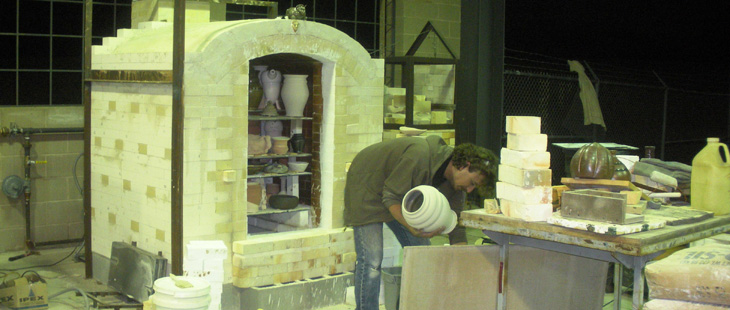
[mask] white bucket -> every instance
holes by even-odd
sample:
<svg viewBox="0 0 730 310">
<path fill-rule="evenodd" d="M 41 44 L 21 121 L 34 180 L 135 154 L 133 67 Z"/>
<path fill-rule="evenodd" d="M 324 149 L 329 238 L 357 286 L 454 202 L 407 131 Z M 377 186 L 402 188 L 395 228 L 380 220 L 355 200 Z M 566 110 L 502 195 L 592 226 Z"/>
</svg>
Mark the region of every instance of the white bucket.
<svg viewBox="0 0 730 310">
<path fill-rule="evenodd" d="M 150 301 L 155 305 L 157 310 L 176 310 L 180 309 L 193 310 L 207 310 L 211 300 L 210 293 L 210 286 L 208 282 L 201 278 L 181 277 L 176 277 L 176 279 L 186 281 L 193 285 L 193 287 L 187 288 L 181 288 L 176 286 L 174 282 L 170 277 L 157 279 L 154 284 L 155 295 L 150 296 Z"/>
</svg>

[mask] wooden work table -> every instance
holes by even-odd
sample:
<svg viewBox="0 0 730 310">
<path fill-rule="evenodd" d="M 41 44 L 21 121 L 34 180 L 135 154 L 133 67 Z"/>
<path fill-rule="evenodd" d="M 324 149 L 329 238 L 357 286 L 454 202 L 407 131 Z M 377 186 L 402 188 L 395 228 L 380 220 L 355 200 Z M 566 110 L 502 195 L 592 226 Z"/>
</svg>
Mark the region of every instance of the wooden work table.
<svg viewBox="0 0 730 310">
<path fill-rule="evenodd" d="M 507 245 L 511 243 L 554 251 L 616 263 L 615 276 L 616 294 L 620 294 L 621 272 L 621 265 L 643 272 L 634 272 L 633 309 L 641 309 L 643 302 L 644 283 L 643 270 L 646 262 L 661 254 L 667 249 L 687 244 L 693 241 L 730 231 L 730 215 L 718 216 L 695 223 L 676 226 L 668 226 L 658 229 L 623 235 L 606 235 L 554 225 L 544 222 L 528 222 L 520 219 L 507 217 L 501 214 L 488 214 L 482 209 L 461 212 L 460 222 L 464 226 L 481 230 L 494 241 L 502 246 L 501 259 L 505 265 L 508 260 Z M 620 295 L 617 295 L 614 304 L 615 309 L 620 309 Z M 506 305 L 502 303 L 499 309 L 506 309 Z"/>
</svg>

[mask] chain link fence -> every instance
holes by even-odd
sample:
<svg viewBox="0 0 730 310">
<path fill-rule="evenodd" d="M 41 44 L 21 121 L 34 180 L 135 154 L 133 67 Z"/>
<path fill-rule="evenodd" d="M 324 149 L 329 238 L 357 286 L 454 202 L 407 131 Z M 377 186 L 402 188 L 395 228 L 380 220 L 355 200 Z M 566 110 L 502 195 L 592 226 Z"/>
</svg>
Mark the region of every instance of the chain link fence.
<svg viewBox="0 0 730 310">
<path fill-rule="evenodd" d="M 585 126 L 577 73 L 569 71 L 567 60 L 531 54 L 514 56 L 505 56 L 503 115 L 538 116 L 542 118 L 542 133 L 548 134 L 548 150 L 551 154 L 551 163 L 554 184 L 560 184 L 560 178 L 569 174 L 565 168 L 571 157 L 552 143 L 591 142 L 610 142 L 638 147 L 635 154 L 643 157 L 644 146 L 656 146 L 656 157 L 667 161 L 675 161 L 690 164 L 695 154 L 705 146 L 707 137 L 720 137 L 722 141 L 727 141 L 730 125 L 730 76 L 698 76 L 663 74 L 655 72 L 581 61 L 597 92 L 606 128 L 595 125 Z"/>
</svg>

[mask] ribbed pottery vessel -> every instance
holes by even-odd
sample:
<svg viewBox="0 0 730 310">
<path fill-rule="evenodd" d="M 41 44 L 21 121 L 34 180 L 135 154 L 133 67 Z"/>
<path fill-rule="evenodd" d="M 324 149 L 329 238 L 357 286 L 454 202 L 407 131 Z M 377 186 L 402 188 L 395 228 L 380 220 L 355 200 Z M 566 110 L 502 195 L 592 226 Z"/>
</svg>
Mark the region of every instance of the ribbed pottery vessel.
<svg viewBox="0 0 730 310">
<path fill-rule="evenodd" d="M 452 210 L 446 197 L 434 187 L 427 185 L 422 185 L 414 188 L 407 192 L 402 201 L 402 213 L 407 223 L 413 227 L 428 232 L 432 232 L 444 228 L 441 234 L 448 234 L 457 226 L 457 214 Z"/>
</svg>

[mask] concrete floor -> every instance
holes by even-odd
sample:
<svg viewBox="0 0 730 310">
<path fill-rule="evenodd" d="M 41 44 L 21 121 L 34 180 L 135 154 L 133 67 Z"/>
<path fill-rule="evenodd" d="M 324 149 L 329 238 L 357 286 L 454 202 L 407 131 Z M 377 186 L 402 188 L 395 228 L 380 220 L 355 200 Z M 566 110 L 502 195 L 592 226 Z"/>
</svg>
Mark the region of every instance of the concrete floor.
<svg viewBox="0 0 730 310">
<path fill-rule="evenodd" d="M 33 255 L 10 263 L 7 258 L 23 253 L 22 251 L 14 252 L 0 253 L 0 279 L 7 275 L 15 272 L 21 273 L 27 270 L 34 270 L 46 280 L 48 284 L 49 296 L 71 288 L 78 288 L 88 292 L 95 292 L 114 291 L 93 279 L 85 279 L 85 268 L 83 262 L 74 262 L 72 253 L 75 249 L 73 245 L 51 248 L 44 248 L 40 250 L 40 255 Z M 84 298 L 72 292 L 62 293 L 57 297 L 50 299 L 49 309 L 56 310 L 84 309 Z M 470 244 L 474 244 L 483 235 L 480 231 L 468 230 L 467 235 Z M 355 310 L 355 305 L 342 304 L 319 309 L 321 310 Z M 631 309 L 631 296 L 625 294 L 622 299 L 621 309 Z M 613 294 L 606 294 L 604 310 L 613 309 Z M 432 244 L 443 244 L 449 242 L 446 237 L 440 236 L 432 239 Z M 385 309 L 384 305 L 379 309 Z"/>
</svg>

